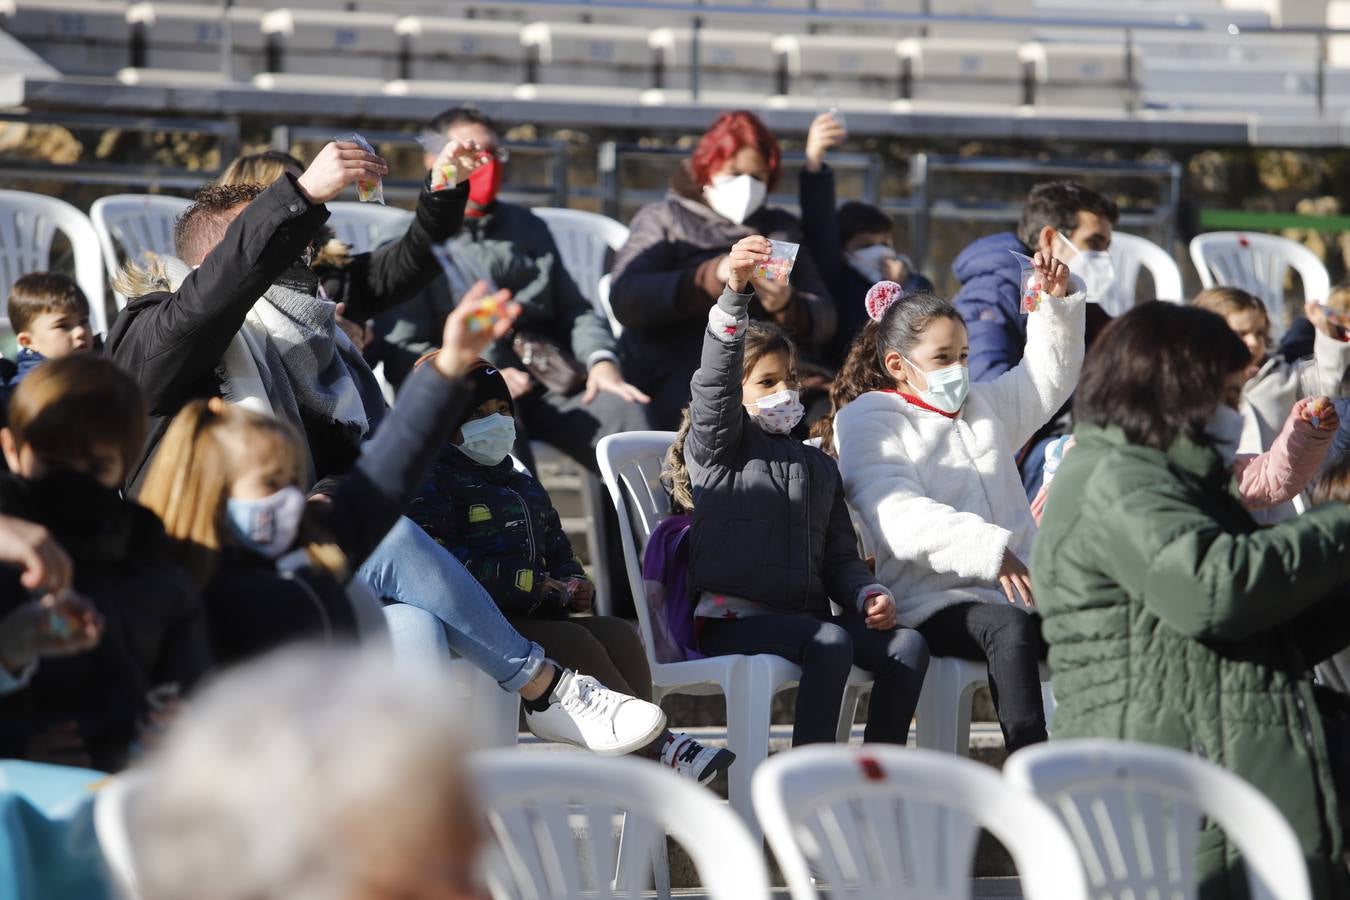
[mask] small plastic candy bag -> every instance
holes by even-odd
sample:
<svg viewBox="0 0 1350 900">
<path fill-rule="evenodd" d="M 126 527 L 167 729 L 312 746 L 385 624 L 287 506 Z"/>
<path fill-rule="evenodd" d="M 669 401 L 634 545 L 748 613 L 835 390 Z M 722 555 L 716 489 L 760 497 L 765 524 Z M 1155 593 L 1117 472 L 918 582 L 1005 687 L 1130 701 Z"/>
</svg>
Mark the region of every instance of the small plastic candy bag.
<svg viewBox="0 0 1350 900">
<path fill-rule="evenodd" d="M 845 116 L 837 107 L 831 107 L 828 112 L 839 127 L 847 130 L 847 124 Z"/>
<path fill-rule="evenodd" d="M 493 158 L 492 154 L 485 151 L 473 152 L 462 150 L 449 161 L 441 164 L 439 171 L 433 173 L 431 190 L 436 191 L 448 189 L 455 186 L 467 178 L 477 167 Z M 421 134 L 416 139 L 427 154 L 438 158 L 449 142 L 444 136 L 436 134 Z"/>
<path fill-rule="evenodd" d="M 1027 314 L 1033 312 L 1039 308 L 1043 296 L 1039 276 L 1036 271 L 1032 258 L 1017 251 L 1008 251 L 1017 259 L 1020 265 L 1020 295 L 1021 299 L 1020 308 L 1022 313 Z"/>
<path fill-rule="evenodd" d="M 770 259 L 756 265 L 752 277 L 787 285 L 799 251 L 800 244 L 771 240 Z"/>
<path fill-rule="evenodd" d="M 469 317 L 468 328 L 470 332 L 477 333 L 491 329 L 499 318 L 505 314 L 505 303 L 501 301 L 494 295 L 490 295 L 475 302 L 474 308 Z"/>
<path fill-rule="evenodd" d="M 381 178 L 376 177 L 372 180 L 357 180 L 358 198 L 360 202 L 374 202 L 385 205 Z M 361 135 L 357 133 L 351 133 L 334 138 L 338 141 L 355 143 L 368 153 L 377 155 L 373 146 Z"/>
</svg>

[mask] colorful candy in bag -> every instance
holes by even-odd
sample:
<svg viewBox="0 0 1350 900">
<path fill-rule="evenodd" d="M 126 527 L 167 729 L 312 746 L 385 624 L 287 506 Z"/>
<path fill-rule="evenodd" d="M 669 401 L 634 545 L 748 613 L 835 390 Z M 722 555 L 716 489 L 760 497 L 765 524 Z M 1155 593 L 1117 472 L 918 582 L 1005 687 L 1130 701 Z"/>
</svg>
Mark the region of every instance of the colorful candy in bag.
<svg viewBox="0 0 1350 900">
<path fill-rule="evenodd" d="M 787 284 L 799 250 L 799 244 L 794 243 L 771 240 L 770 258 L 764 262 L 757 264 L 753 272 L 753 277 L 782 284 Z"/>
<path fill-rule="evenodd" d="M 1020 282 L 1021 312 L 1025 314 L 1033 312 L 1038 309 L 1044 295 L 1032 258 L 1016 251 L 1009 251 L 1018 260 L 1021 269 Z"/>
<path fill-rule="evenodd" d="M 372 180 L 357 180 L 358 198 L 360 202 L 374 202 L 384 205 L 385 201 L 382 186 L 382 179 L 377 177 Z M 363 151 L 377 156 L 375 149 L 364 137 L 357 133 L 351 133 L 334 138 L 338 141 L 356 143 Z"/>
<path fill-rule="evenodd" d="M 461 150 L 449 161 L 441 164 L 438 172 L 433 173 L 431 191 L 439 191 L 451 188 L 467 178 L 474 169 L 492 159 L 492 154 L 484 150 L 473 152 Z M 417 140 L 427 154 L 439 158 L 449 140 L 440 135 L 425 134 L 417 136 Z"/>
<path fill-rule="evenodd" d="M 491 329 L 495 323 L 505 312 L 504 303 L 493 296 L 488 296 L 476 301 L 473 309 L 469 316 L 468 327 L 470 331 L 476 333 Z"/>
</svg>

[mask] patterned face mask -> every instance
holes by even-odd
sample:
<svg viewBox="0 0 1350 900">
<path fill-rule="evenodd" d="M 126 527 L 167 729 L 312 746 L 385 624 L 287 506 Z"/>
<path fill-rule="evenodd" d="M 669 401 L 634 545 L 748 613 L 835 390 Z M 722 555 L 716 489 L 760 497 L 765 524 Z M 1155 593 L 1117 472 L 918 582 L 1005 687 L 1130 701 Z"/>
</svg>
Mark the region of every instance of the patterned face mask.
<svg viewBox="0 0 1350 900">
<path fill-rule="evenodd" d="M 762 398 L 752 404 L 747 405 L 747 412 L 765 432 L 782 435 L 787 434 L 800 422 L 804 415 L 805 409 L 799 398 L 799 391 L 792 389 L 786 389 Z"/>
</svg>

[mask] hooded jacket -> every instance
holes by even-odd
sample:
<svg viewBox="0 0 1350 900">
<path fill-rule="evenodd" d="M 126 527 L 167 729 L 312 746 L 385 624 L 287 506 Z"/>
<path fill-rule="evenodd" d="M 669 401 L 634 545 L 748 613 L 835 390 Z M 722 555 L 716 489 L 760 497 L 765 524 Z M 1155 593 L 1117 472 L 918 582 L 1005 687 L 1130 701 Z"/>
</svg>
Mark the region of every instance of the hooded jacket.
<svg viewBox="0 0 1350 900">
<path fill-rule="evenodd" d="M 715 277 L 717 261 L 741 238 L 755 234 L 782 241 L 802 243 L 802 228 L 798 219 L 780 208 L 763 206 L 738 225 L 708 207 L 686 164 L 677 170 L 666 198 L 641 208 L 630 224 L 631 236 L 615 260 L 610 298 L 615 317 L 625 327 L 621 339 L 629 379 L 649 393 L 668 380 L 686 383 L 699 363 L 699 348 L 710 308 L 717 302 L 724 286 Z M 807 247 L 800 248 L 790 279 L 794 292 L 786 325 L 806 358 L 817 360 L 837 329 L 834 304 Z M 750 304 L 751 318 L 770 319 L 757 301 Z"/>
</svg>

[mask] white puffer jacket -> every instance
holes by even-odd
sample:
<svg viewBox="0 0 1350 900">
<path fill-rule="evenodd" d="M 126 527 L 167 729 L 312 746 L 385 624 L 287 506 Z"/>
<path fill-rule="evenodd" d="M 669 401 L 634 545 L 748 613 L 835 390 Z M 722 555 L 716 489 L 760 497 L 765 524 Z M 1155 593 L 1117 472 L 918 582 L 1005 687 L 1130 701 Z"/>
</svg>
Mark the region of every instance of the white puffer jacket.
<svg viewBox="0 0 1350 900">
<path fill-rule="evenodd" d="M 849 502 L 863 523 L 863 539 L 868 553 L 875 555 L 878 580 L 893 592 L 902 626 L 915 627 L 944 607 L 967 601 L 1008 603 L 997 585 L 997 574 L 1007 548 L 1028 563 L 1036 528 L 1014 458 L 1017 451 L 1064 404 L 1076 386 L 1084 355 L 1085 296 L 1080 293 L 1060 301 L 1048 301 L 1029 317 L 1027 343 L 1022 363 L 992 382 L 972 384 L 963 410 L 954 418 L 916 406 L 895 392 L 870 392 L 839 411 L 835 425 L 840 466 Z"/>
</svg>

